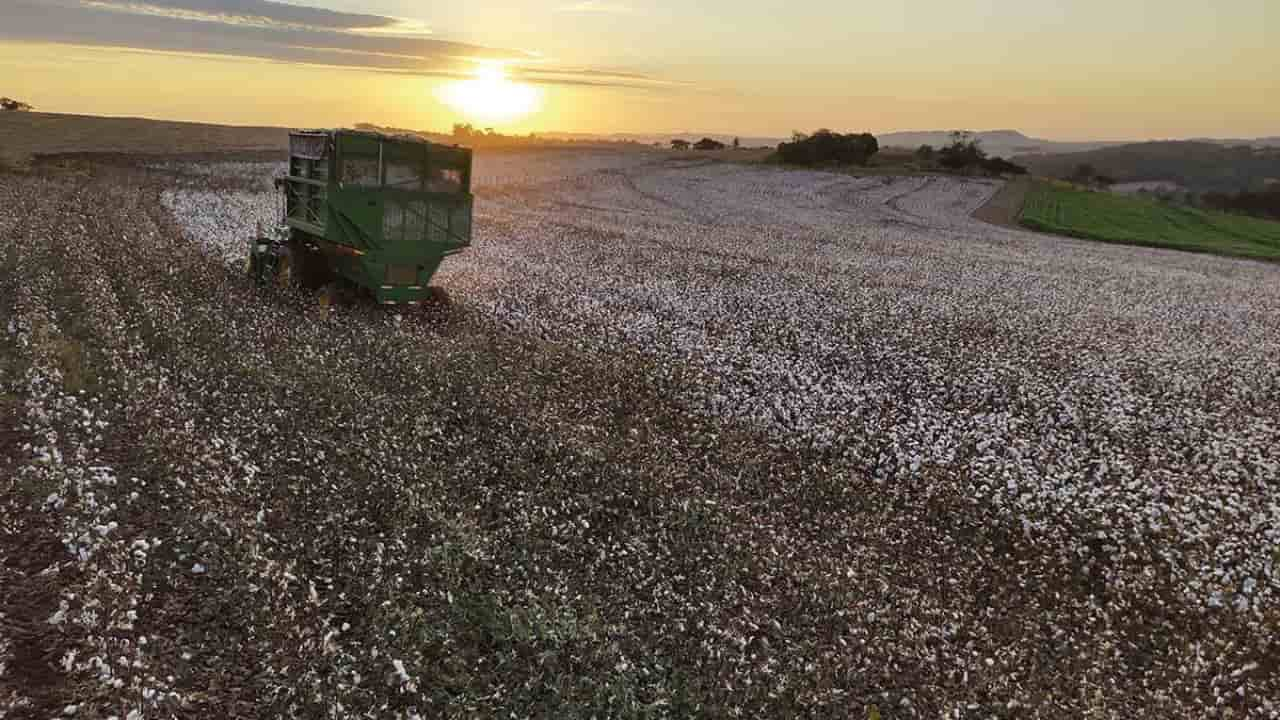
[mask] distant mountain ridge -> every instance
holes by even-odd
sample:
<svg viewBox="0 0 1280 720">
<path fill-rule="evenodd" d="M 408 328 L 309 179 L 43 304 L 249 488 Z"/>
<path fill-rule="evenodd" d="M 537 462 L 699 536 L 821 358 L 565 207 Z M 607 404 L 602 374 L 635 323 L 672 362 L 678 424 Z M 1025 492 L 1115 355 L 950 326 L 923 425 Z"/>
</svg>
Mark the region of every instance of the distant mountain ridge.
<svg viewBox="0 0 1280 720">
<path fill-rule="evenodd" d="M 1017 130 L 1002 129 L 972 132 L 973 137 L 979 140 L 983 149 L 990 155 L 1005 157 L 1021 155 L 1048 153 L 1079 152 L 1126 144 L 1122 141 L 1094 141 L 1076 142 L 1058 141 L 1028 136 Z M 933 130 L 929 131 L 912 131 L 888 133 L 877 136 L 882 147 L 900 147 L 914 149 L 926 144 L 938 147 L 950 144 L 952 131 Z"/>
</svg>

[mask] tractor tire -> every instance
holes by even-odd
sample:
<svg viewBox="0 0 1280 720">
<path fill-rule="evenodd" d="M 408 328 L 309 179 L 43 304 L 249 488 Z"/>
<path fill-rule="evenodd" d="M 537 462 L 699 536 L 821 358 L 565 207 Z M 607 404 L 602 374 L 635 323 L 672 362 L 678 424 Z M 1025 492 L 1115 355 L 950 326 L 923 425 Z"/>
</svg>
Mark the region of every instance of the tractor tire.
<svg viewBox="0 0 1280 720">
<path fill-rule="evenodd" d="M 250 239 L 248 244 L 247 253 L 244 263 L 244 272 L 257 283 L 261 284 L 263 280 L 261 270 L 262 259 L 258 251 L 258 247 L 266 241 L 264 238 L 256 237 Z"/>
<path fill-rule="evenodd" d="M 324 286 L 329 279 L 328 267 L 325 258 L 318 252 L 311 249 L 303 243 L 295 241 L 288 244 L 294 260 L 294 276 L 298 285 L 307 290 L 314 291 Z"/>
<path fill-rule="evenodd" d="M 347 304 L 349 300 L 349 295 L 346 289 L 340 282 L 335 280 L 325 284 L 316 292 L 316 298 L 318 306 L 327 311 L 331 310 L 335 307 L 341 306 Z"/>
<path fill-rule="evenodd" d="M 276 270 L 273 281 L 276 286 L 281 289 L 287 289 L 291 288 L 294 282 L 294 258 L 291 248 L 286 247 L 281 250 L 277 260 Z"/>
</svg>

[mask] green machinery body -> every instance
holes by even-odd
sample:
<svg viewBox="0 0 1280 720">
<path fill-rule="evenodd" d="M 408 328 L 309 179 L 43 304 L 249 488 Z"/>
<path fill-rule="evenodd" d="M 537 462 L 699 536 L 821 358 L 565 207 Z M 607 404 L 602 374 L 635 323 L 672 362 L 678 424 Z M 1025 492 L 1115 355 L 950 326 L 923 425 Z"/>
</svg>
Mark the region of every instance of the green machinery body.
<svg viewBox="0 0 1280 720">
<path fill-rule="evenodd" d="M 291 133 L 288 174 L 276 181 L 284 196 L 284 224 L 288 230 L 275 240 L 257 238 L 250 244 L 249 271 L 262 282 L 273 275 L 314 288 L 342 280 L 366 291 L 380 304 L 415 304 L 429 295 L 428 284 L 444 258 L 470 246 L 473 195 L 470 191 L 472 158 L 471 149 L 433 143 L 412 137 L 348 130 L 317 130 Z"/>
</svg>

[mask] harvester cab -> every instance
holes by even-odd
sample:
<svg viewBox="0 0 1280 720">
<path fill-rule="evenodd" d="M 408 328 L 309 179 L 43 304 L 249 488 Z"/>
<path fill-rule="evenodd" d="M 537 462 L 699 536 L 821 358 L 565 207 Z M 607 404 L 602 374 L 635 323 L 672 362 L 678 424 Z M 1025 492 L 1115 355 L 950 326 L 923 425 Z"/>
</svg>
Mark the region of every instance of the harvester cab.
<svg viewBox="0 0 1280 720">
<path fill-rule="evenodd" d="M 355 130 L 316 130 L 291 133 L 288 174 L 276 181 L 283 198 L 282 230 L 275 238 L 255 238 L 250 245 L 248 270 L 260 283 L 299 284 L 312 290 L 340 285 L 366 292 L 381 304 L 416 304 L 432 295 L 428 283 L 445 257 L 470 246 L 473 195 L 470 190 L 472 158 L 471 149 L 434 143 L 410 136 L 394 136 Z"/>
</svg>

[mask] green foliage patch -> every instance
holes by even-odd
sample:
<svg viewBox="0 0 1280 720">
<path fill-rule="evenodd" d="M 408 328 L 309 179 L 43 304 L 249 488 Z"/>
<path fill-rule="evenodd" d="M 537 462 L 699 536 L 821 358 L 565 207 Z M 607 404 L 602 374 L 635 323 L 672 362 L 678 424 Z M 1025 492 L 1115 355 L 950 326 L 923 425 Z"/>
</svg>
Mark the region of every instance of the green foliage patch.
<svg viewBox="0 0 1280 720">
<path fill-rule="evenodd" d="M 1105 193 L 1080 190 L 1064 184 L 1039 182 L 1032 187 L 1020 216 L 1020 224 L 1034 230 L 1093 240 L 1265 259 L 1280 259 L 1280 223 Z"/>
</svg>

